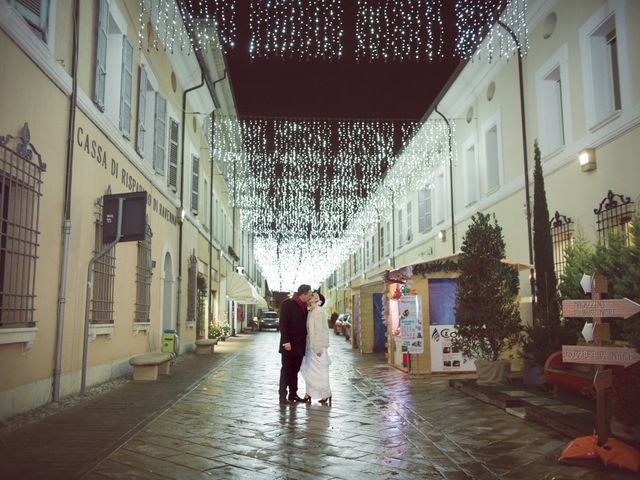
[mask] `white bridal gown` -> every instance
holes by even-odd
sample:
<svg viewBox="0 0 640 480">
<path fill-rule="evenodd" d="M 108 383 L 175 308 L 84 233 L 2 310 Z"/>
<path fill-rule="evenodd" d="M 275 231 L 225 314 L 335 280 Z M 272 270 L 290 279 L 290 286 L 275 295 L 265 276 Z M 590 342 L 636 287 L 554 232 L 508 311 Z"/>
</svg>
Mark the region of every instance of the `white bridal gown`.
<svg viewBox="0 0 640 480">
<path fill-rule="evenodd" d="M 315 400 L 325 399 L 331 396 L 331 392 L 329 382 L 329 367 L 331 363 L 328 353 L 329 340 L 327 319 L 327 315 L 321 307 L 317 307 L 308 313 L 307 322 L 307 330 L 308 332 L 306 350 L 301 367 L 301 371 L 305 384 L 306 389 L 305 393 Z M 319 358 L 317 352 L 322 352 Z"/>
</svg>

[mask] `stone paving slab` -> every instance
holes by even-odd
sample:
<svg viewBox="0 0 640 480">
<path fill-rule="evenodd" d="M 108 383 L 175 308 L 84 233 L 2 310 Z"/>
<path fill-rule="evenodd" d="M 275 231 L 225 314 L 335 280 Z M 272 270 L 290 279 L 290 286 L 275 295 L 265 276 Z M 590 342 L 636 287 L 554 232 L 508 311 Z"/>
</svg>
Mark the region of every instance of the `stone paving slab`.
<svg viewBox="0 0 640 480">
<path fill-rule="evenodd" d="M 237 353 L 243 341 L 239 339 L 217 350 L 215 354 L 210 356 L 190 354 L 181 356 L 171 368 L 171 375 L 161 375 L 156 382 L 128 382 L 109 392 L 39 421 L 3 435 L 0 444 L 0 470 L 4 479 L 68 479 L 79 478 L 179 399 L 198 384 L 203 377 L 222 365 Z"/>
<path fill-rule="evenodd" d="M 10 476 L 6 478 L 125 479 L 328 479 L 413 479 L 626 480 L 637 476 L 617 470 L 590 469 L 558 464 L 557 458 L 567 439 L 543 426 L 526 422 L 448 386 L 449 378 L 433 376 L 411 377 L 386 365 L 383 355 L 361 355 L 350 350 L 342 337 L 331 336 L 333 406 L 329 407 L 317 403 L 279 406 L 277 388 L 281 360 L 277 352 L 277 332 L 260 332 L 235 339 L 236 350 L 225 354 L 218 349 L 212 358 L 200 356 L 209 365 L 193 363 L 190 369 L 175 369 L 175 387 L 168 381 L 164 389 L 146 383 L 147 396 L 122 395 L 105 396 L 100 403 L 75 410 L 66 421 L 51 418 L 48 429 L 54 424 L 74 426 L 55 448 L 57 455 L 40 455 L 45 441 L 38 436 L 47 430 L 36 426 L 19 434 L 41 448 L 29 452 L 40 476 Z M 71 442 L 82 428 L 90 432 L 98 454 L 78 462 L 65 459 L 82 454 L 80 446 Z M 3 473 L 16 472 L 14 463 L 24 466 L 23 460 L 16 462 L 4 451 L 0 453 Z M 86 411 L 100 412 L 103 420 L 99 428 L 85 428 Z M 110 420 L 122 425 L 125 411 L 130 428 L 110 432 Z M 145 398 L 159 407 L 139 412 L 136 404 Z"/>
</svg>

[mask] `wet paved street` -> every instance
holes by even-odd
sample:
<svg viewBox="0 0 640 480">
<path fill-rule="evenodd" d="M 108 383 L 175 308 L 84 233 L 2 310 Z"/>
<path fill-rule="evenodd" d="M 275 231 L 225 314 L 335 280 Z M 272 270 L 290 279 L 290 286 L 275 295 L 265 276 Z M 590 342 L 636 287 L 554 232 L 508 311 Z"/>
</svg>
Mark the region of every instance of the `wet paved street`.
<svg viewBox="0 0 640 480">
<path fill-rule="evenodd" d="M 241 337 L 242 346 L 193 390 L 134 436 L 83 478 L 95 480 L 108 478 L 173 479 L 386 479 L 597 479 L 630 479 L 633 475 L 614 470 L 594 470 L 557 464 L 557 456 L 568 440 L 542 427 L 524 421 L 448 387 L 448 377 L 412 378 L 387 366 L 384 357 L 376 355 L 363 356 L 350 350 L 343 337 L 331 336 L 333 406 L 329 407 L 317 403 L 279 406 L 277 391 L 280 357 L 276 352 L 279 335 L 274 332 L 262 332 Z M 305 392 L 301 378 L 299 395 Z"/>
</svg>

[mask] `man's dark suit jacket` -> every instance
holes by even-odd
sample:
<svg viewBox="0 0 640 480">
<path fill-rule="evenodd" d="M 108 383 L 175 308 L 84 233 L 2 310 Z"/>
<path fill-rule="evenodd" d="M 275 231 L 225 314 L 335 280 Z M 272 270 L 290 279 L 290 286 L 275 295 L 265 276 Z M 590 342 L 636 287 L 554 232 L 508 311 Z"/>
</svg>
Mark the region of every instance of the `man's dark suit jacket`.
<svg viewBox="0 0 640 480">
<path fill-rule="evenodd" d="M 282 304 L 280 310 L 280 340 L 279 353 L 286 355 L 297 356 L 304 356 L 306 345 L 307 330 L 306 326 L 307 312 L 292 298 L 285 300 Z M 282 347 L 286 343 L 290 343 L 292 348 L 289 352 Z"/>
</svg>

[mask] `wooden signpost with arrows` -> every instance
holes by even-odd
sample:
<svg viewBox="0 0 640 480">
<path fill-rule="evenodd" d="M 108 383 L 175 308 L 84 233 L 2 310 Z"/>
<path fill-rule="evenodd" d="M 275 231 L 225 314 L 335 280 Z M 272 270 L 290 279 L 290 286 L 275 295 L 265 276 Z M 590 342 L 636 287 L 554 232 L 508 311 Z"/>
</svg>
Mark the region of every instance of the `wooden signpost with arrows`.
<svg viewBox="0 0 640 480">
<path fill-rule="evenodd" d="M 559 460 L 586 459 L 599 458 L 606 465 L 610 464 L 637 472 L 640 468 L 640 451 L 616 439 L 609 439 L 608 415 L 606 409 L 606 390 L 613 385 L 613 372 L 605 367 L 614 365 L 626 367 L 640 361 L 640 355 L 635 349 L 620 347 L 604 346 L 610 339 L 610 331 L 609 324 L 603 323 L 602 318 L 628 318 L 640 312 L 640 304 L 627 299 L 604 300 L 600 297 L 608 291 L 607 278 L 597 274 L 592 277 L 585 275 L 581 284 L 586 294 L 591 292 L 592 300 L 563 300 L 563 314 L 565 318 L 577 317 L 593 319 L 593 346 L 562 345 L 562 359 L 564 363 L 579 363 L 596 365 L 594 380 L 594 387 L 596 391 L 597 436 L 580 437 L 570 442 L 561 455 Z"/>
</svg>

